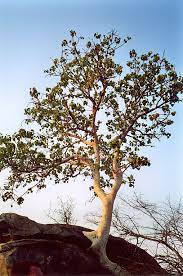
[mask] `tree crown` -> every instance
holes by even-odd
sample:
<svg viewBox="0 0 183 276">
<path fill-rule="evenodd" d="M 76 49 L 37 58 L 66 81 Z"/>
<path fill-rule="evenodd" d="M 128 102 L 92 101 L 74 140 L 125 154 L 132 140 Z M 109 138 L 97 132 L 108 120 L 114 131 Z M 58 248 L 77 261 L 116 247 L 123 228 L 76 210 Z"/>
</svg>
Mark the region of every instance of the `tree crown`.
<svg viewBox="0 0 183 276">
<path fill-rule="evenodd" d="M 12 135 L 0 135 L 0 170 L 9 169 L 9 176 L 4 188 L 3 199 L 6 200 L 10 198 L 18 201 L 19 204 L 23 202 L 23 196 L 27 193 L 32 192 L 35 187 L 39 189 L 46 187 L 45 181 L 48 177 L 54 178 L 56 183 L 60 181 L 67 181 L 71 178 L 80 175 L 91 177 L 96 168 L 100 169 L 101 188 L 112 186 L 114 159 L 115 155 L 124 176 L 123 182 L 128 181 L 130 186 L 134 185 L 134 176 L 124 174 L 129 169 L 139 169 L 143 166 L 151 165 L 146 156 L 140 156 L 139 150 L 144 147 L 151 146 L 155 139 L 159 140 L 162 136 L 171 137 L 168 128 L 173 122 L 172 118 L 176 113 L 174 109 L 175 104 L 182 101 L 183 78 L 177 75 L 174 66 L 163 57 L 156 53 L 149 52 L 139 56 L 134 49 L 130 51 L 125 70 L 129 73 L 124 73 L 124 67 L 115 61 L 115 52 L 131 38 L 129 37 L 122 40 L 115 31 L 104 35 L 95 33 L 92 40 L 85 42 L 84 37 L 78 37 L 75 31 L 70 31 L 70 39 L 62 41 L 61 48 L 61 54 L 59 58 L 53 59 L 53 64 L 50 69 L 45 71 L 48 75 L 57 77 L 57 83 L 53 88 L 48 87 L 44 93 L 40 93 L 36 88 L 29 89 L 32 103 L 25 111 L 27 124 L 34 127 L 22 128 Z M 19 196 L 16 192 L 20 186 L 24 188 L 23 195 Z"/>
</svg>

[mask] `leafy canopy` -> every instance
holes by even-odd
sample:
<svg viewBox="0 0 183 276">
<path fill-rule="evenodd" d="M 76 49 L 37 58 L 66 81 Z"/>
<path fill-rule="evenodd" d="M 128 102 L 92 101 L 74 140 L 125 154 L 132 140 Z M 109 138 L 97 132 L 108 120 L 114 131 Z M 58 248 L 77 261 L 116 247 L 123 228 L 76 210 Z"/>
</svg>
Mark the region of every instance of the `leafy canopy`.
<svg viewBox="0 0 183 276">
<path fill-rule="evenodd" d="M 63 40 L 61 47 L 61 56 L 53 60 L 53 64 L 50 69 L 45 71 L 48 75 L 56 77 L 57 83 L 53 88 L 48 87 L 44 93 L 40 93 L 36 88 L 30 89 L 32 104 L 25 109 L 26 123 L 30 125 L 27 129 L 22 128 L 12 135 L 0 135 L 0 171 L 8 169 L 9 175 L 7 181 L 3 187 L 3 200 L 12 199 L 21 204 L 26 193 L 32 192 L 34 188 L 40 189 L 46 187 L 46 180 L 52 178 L 57 184 L 61 181 L 67 182 L 71 178 L 81 175 L 85 178 L 93 175 L 93 169 L 96 165 L 100 171 L 101 188 L 112 186 L 112 165 L 115 152 L 118 151 L 118 161 L 123 172 L 123 182 L 129 182 L 130 186 L 134 185 L 134 177 L 128 174 L 128 169 L 137 169 L 151 164 L 145 156 L 139 156 L 139 150 L 144 147 L 151 146 L 155 139 L 159 140 L 162 136 L 171 137 L 168 128 L 173 122 L 172 118 L 176 113 L 174 109 L 175 104 L 182 101 L 183 78 L 177 75 L 174 66 L 163 57 L 156 53 L 148 52 L 139 56 L 134 49 L 129 52 L 129 60 L 125 66 L 125 74 L 123 66 L 115 61 L 115 52 L 131 38 L 122 40 L 115 31 L 104 35 L 95 33 L 92 40 L 85 42 L 84 37 L 78 37 L 75 31 L 70 31 L 70 40 Z M 97 141 L 99 157 L 97 160 L 94 145 Z"/>
</svg>

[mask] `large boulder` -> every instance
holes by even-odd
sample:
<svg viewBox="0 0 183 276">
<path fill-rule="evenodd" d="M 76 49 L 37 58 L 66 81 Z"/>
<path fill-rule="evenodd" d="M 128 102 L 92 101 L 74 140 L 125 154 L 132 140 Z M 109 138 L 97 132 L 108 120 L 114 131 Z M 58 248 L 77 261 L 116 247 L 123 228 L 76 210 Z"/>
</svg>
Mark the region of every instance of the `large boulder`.
<svg viewBox="0 0 183 276">
<path fill-rule="evenodd" d="M 39 276 L 44 275 L 84 275 L 88 274 L 97 275 L 111 275 L 99 263 L 97 259 L 89 249 L 91 242 L 83 235 L 82 231 L 91 231 L 91 230 L 78 226 L 55 224 L 50 224 L 44 225 L 31 220 L 26 217 L 11 213 L 0 215 L 0 275 L 5 276 L 10 275 L 14 276 L 29 275 Z M 143 250 L 121 238 L 110 236 L 107 246 L 107 254 L 111 260 L 121 265 L 134 275 L 163 275 L 165 272 L 152 257 Z"/>
</svg>

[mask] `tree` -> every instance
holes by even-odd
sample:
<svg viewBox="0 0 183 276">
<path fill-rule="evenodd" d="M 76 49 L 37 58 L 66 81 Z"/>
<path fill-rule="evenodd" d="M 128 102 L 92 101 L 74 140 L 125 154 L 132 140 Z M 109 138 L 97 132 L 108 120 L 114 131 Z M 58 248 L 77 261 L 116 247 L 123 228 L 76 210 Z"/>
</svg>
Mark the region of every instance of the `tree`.
<svg viewBox="0 0 183 276">
<path fill-rule="evenodd" d="M 102 213 L 100 223 L 95 231 L 83 233 L 92 241 L 91 248 L 100 259 L 102 264 L 114 273 L 119 274 L 120 268 L 124 273 L 124 269 L 118 267 L 106 257 L 106 245 L 109 234 L 112 216 L 113 205 L 118 191 L 122 184 L 129 183 L 130 187 L 134 185 L 134 178 L 129 169 L 139 169 L 143 166 L 149 166 L 150 162 L 147 157 L 140 155 L 140 149 L 152 145 L 154 140 L 158 140 L 163 136 L 170 137 L 167 127 L 173 123 L 172 118 L 175 114 L 173 107 L 182 100 L 183 78 L 177 75 L 174 67 L 165 58 L 151 52 L 138 56 L 135 50 L 130 50 L 130 60 L 126 65 L 128 73 L 123 74 L 123 67 L 115 61 L 115 52 L 131 38 L 122 40 L 115 31 L 104 35 L 96 33 L 91 41 L 84 42 L 83 37 L 78 37 L 75 31 L 70 31 L 71 39 L 62 41 L 61 48 L 61 57 L 53 59 L 53 64 L 50 69 L 45 72 L 49 75 L 57 78 L 57 84 L 52 88 L 47 87 L 45 93 L 40 93 L 35 87 L 30 90 L 32 105 L 25 109 L 26 121 L 33 128 L 21 129 L 13 135 L 1 135 L 0 164 L 0 170 L 9 169 L 9 176 L 4 186 L 3 200 L 14 199 L 21 205 L 26 194 L 31 192 L 35 189 L 41 189 L 46 187 L 47 179 L 53 178 L 56 183 L 65 182 L 79 175 L 92 180 L 91 188 L 102 203 Z M 20 187 L 23 194 L 19 195 Z"/>
<path fill-rule="evenodd" d="M 178 202 L 173 204 L 170 199 L 160 204 L 152 204 L 135 195 L 134 199 L 126 200 L 120 198 L 120 202 L 123 202 L 123 207 L 125 204 L 126 210 L 116 207 L 113 213 L 113 228 L 118 235 L 129 240 L 136 240 L 136 244 L 142 247 L 145 241 L 145 247 L 152 250 L 150 250 L 156 260 L 171 274 L 182 275 L 183 273 L 183 206 L 181 200 Z"/>
<path fill-rule="evenodd" d="M 54 209 L 51 208 L 51 205 L 48 213 L 48 217 L 53 221 L 56 223 L 62 223 L 68 225 L 72 224 L 76 224 L 77 221 L 74 215 L 74 209 L 76 204 L 75 203 L 73 199 L 74 198 L 69 197 L 66 201 L 63 201 L 61 197 L 58 197 L 58 203 L 57 205 L 58 207 Z"/>
</svg>

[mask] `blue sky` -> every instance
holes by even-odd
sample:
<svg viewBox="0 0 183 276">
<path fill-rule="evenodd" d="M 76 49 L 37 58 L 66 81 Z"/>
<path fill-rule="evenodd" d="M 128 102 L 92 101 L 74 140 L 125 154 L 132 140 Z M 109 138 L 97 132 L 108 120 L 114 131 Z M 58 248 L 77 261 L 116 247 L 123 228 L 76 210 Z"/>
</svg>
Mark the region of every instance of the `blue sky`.
<svg viewBox="0 0 183 276">
<path fill-rule="evenodd" d="M 0 50 L 0 133 L 12 133 L 20 126 L 23 120 L 23 109 L 29 102 L 29 88 L 35 86 L 42 89 L 51 81 L 45 77 L 43 72 L 51 63 L 51 57 L 59 56 L 59 47 L 61 40 L 67 37 L 70 29 L 74 29 L 80 34 L 89 38 L 95 32 L 105 33 L 113 29 L 117 30 L 122 37 L 129 35 L 133 39 L 120 52 L 118 59 L 122 62 L 126 60 L 128 51 L 133 48 L 140 52 L 152 50 L 161 54 L 165 51 L 165 55 L 175 66 L 180 74 L 183 70 L 183 37 L 180 32 L 183 27 L 182 11 L 183 7 L 183 2 L 179 0 L 116 0 L 111 1 L 83 0 L 43 0 L 15 0 L 0 0 L 0 35 L 1 39 Z M 175 198 L 183 194 L 182 182 L 183 174 L 182 170 L 183 164 L 182 158 L 183 154 L 183 129 L 182 125 L 183 107 L 179 105 L 175 124 L 172 128 L 172 140 L 164 140 L 156 145 L 148 154 L 152 162 L 152 166 L 143 170 L 138 174 L 135 190 L 151 200 L 160 200 L 170 195 Z M 34 218 L 44 220 L 44 209 L 48 208 L 50 199 L 56 200 L 56 196 L 60 193 L 63 197 L 70 193 L 80 204 L 79 211 L 85 207 L 85 201 L 91 197 L 85 184 L 72 183 L 68 186 L 50 187 L 38 195 L 34 195 L 20 208 L 16 207 L 10 208 L 8 204 L 2 204 L 2 211 L 16 211 Z M 121 194 L 128 194 L 133 192 L 126 187 L 121 189 Z M 41 207 L 35 206 L 39 200 Z"/>
</svg>

